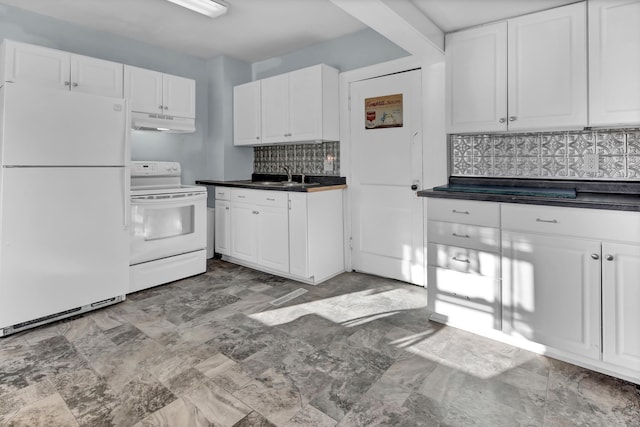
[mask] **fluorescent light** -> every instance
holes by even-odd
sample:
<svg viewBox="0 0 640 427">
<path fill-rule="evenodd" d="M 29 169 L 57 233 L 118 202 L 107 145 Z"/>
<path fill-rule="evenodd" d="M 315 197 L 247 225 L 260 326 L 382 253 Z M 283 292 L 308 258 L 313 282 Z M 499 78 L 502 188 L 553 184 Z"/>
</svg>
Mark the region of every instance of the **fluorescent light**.
<svg viewBox="0 0 640 427">
<path fill-rule="evenodd" d="M 221 0 L 167 0 L 176 4 L 202 14 L 214 18 L 227 13 L 228 4 Z"/>
</svg>

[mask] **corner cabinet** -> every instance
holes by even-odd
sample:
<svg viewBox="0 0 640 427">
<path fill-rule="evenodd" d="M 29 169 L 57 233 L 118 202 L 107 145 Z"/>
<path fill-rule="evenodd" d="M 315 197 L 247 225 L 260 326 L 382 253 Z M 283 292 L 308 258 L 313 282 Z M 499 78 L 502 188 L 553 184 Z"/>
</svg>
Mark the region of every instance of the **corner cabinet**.
<svg viewBox="0 0 640 427">
<path fill-rule="evenodd" d="M 493 24 L 447 35 L 446 44 L 448 132 L 452 133 L 461 132 L 475 132 L 514 131 L 555 128 L 581 128 L 587 125 L 587 59 L 586 6 L 583 2 L 522 16 Z"/>
<path fill-rule="evenodd" d="M 195 118 L 195 84 L 194 80 L 127 65 L 124 65 L 124 96 L 129 100 L 132 111 L 153 114 L 160 114 L 178 117 Z"/>
<path fill-rule="evenodd" d="M 339 190 L 318 191 L 313 193 L 258 190 L 226 187 L 216 187 L 216 214 L 228 212 L 228 217 L 224 216 L 220 221 L 216 215 L 215 252 L 222 253 L 224 260 L 311 284 L 318 284 L 344 271 L 343 238 L 343 192 Z M 217 199 L 228 197 L 230 201 Z"/>
<path fill-rule="evenodd" d="M 640 0 L 589 0 L 589 106 L 590 126 L 638 125 L 640 121 L 640 48 Z"/>
<path fill-rule="evenodd" d="M 7 40 L 2 42 L 3 76 L 2 81 L 23 82 L 30 85 L 78 92 L 110 97 L 123 98 L 123 64 L 70 53 L 54 49 Z"/>
</svg>

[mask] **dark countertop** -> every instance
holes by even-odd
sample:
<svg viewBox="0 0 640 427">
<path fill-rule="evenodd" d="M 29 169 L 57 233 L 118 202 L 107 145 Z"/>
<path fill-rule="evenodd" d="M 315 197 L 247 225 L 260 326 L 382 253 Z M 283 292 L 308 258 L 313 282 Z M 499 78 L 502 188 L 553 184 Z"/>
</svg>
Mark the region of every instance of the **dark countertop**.
<svg viewBox="0 0 640 427">
<path fill-rule="evenodd" d="M 451 177 L 447 188 L 422 190 L 418 192 L 418 196 L 425 197 L 472 200 L 541 205 L 598 209 L 632 211 L 640 211 L 640 182 L 590 181 L 570 181 L 488 178 L 459 178 Z M 516 193 L 524 187 L 527 191 L 523 194 L 500 194 L 501 192 L 510 193 Z M 568 190 L 575 190 L 575 198 L 565 196 Z M 539 189 L 541 194 L 547 193 L 551 196 L 537 195 L 530 195 L 536 193 L 535 189 Z M 475 190 L 464 187 L 479 187 Z M 481 189 L 491 187 L 485 192 Z M 459 189 L 465 191 L 455 191 Z"/>
<path fill-rule="evenodd" d="M 277 191 L 302 192 L 311 192 L 342 189 L 346 187 L 346 177 L 324 176 L 307 176 L 305 180 L 305 184 L 301 186 L 285 187 L 278 185 L 270 185 L 260 184 L 261 181 L 274 182 L 286 181 L 288 177 L 281 175 L 253 174 L 251 180 L 232 180 L 228 181 L 218 180 L 197 180 L 195 184 L 204 185 L 219 186 L 241 188 L 255 189 Z M 292 181 L 301 182 L 301 175 L 294 175 Z"/>
</svg>

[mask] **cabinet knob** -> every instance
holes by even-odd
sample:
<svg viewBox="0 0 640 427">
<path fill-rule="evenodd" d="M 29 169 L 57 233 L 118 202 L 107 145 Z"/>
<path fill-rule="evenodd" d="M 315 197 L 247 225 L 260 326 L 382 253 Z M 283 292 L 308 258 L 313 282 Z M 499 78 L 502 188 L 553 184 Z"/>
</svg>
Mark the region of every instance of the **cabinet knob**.
<svg viewBox="0 0 640 427">
<path fill-rule="evenodd" d="M 598 254 L 594 253 L 592 255 L 591 253 L 591 258 L 595 260 L 598 260 L 600 258 Z"/>
<path fill-rule="evenodd" d="M 65 81 L 64 84 L 66 86 L 70 86 L 70 81 Z"/>
<path fill-rule="evenodd" d="M 612 261 L 614 259 L 613 255 L 609 254 L 608 253 L 605 257 L 606 260 L 608 261 Z"/>
<path fill-rule="evenodd" d="M 504 123 L 506 122 L 506 118 L 500 118 L 499 121 L 499 123 Z"/>
<path fill-rule="evenodd" d="M 77 87 L 78 85 L 78 83 L 72 83 L 73 88 L 74 87 Z"/>
<path fill-rule="evenodd" d="M 164 106 L 164 110 L 167 110 L 168 108 L 168 106 Z"/>
<path fill-rule="evenodd" d="M 510 116 L 509 118 L 509 122 L 510 121 L 512 122 L 517 120 L 517 117 L 515 116 Z"/>
<path fill-rule="evenodd" d="M 259 140 L 261 138 L 258 136 L 256 136 L 256 140 Z"/>
<path fill-rule="evenodd" d="M 160 104 L 158 108 L 162 110 L 163 108 L 162 104 L 161 106 Z"/>
</svg>

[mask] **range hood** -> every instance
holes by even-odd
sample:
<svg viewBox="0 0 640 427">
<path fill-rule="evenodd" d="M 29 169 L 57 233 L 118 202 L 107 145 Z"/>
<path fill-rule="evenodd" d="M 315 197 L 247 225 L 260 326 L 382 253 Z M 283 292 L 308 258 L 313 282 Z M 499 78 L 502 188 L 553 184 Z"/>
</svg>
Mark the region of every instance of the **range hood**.
<svg viewBox="0 0 640 427">
<path fill-rule="evenodd" d="M 131 117 L 131 125 L 132 129 L 138 130 L 157 131 L 169 133 L 195 133 L 195 121 L 194 119 L 156 114 L 143 113 L 139 112 L 132 112 Z"/>
</svg>

